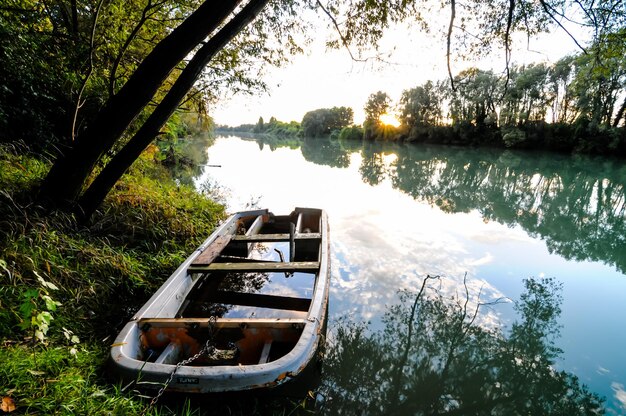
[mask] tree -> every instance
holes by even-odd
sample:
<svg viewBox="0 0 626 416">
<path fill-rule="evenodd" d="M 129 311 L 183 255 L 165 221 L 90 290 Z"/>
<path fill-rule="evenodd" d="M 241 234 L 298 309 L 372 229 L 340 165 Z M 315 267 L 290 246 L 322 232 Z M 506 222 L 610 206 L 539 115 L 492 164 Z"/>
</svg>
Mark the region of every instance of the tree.
<svg viewBox="0 0 626 416">
<path fill-rule="evenodd" d="M 269 4 L 267 0 L 252 0 L 244 5 L 238 0 L 217 3 L 197 0 L 166 0 L 147 3 L 93 0 L 60 0 L 52 5 L 42 4 L 37 0 L 24 0 L 15 7 L 1 7 L 0 13 L 2 33 L 8 34 L 13 27 L 22 28 L 21 34 L 45 33 L 32 48 L 20 40 L 15 48 L 4 39 L 0 51 L 10 62 L 22 49 L 41 63 L 38 52 L 44 51 L 44 57 L 51 57 L 51 68 L 57 75 L 49 86 L 37 81 L 37 75 L 47 73 L 45 69 L 30 70 L 31 80 L 21 85 L 20 91 L 27 91 L 33 86 L 58 92 L 49 104 L 62 103 L 59 120 L 41 125 L 68 125 L 63 155 L 57 159 L 41 187 L 40 198 L 44 204 L 68 209 L 77 207 L 87 217 L 148 140 L 159 134 L 162 125 L 195 85 L 199 105 L 226 73 L 228 80 L 224 85 L 262 86 L 262 82 L 252 77 L 243 79 L 225 69 L 249 67 L 252 62 L 241 57 L 260 57 L 259 61 L 275 64 L 281 62 L 283 54 L 302 51 L 296 40 L 303 8 L 318 7 L 329 16 L 338 36 L 331 46 L 356 47 L 359 52 L 376 45 L 390 24 L 417 18 L 424 25 L 414 0 L 373 3 L 367 0 L 316 2 L 281 1 Z M 459 36 L 476 24 L 477 49 L 489 51 L 490 40 L 498 39 L 505 48 L 508 62 L 511 34 L 518 29 L 533 34 L 545 30 L 551 20 L 557 22 L 560 3 L 555 0 L 540 0 L 541 7 L 536 7 L 528 0 L 517 2 L 473 0 L 472 12 L 461 17 Z M 571 2 L 603 18 L 594 23 L 606 35 L 620 23 L 604 0 L 599 2 Z M 0 123 L 13 127 L 9 100 L 19 97 L 19 93 L 0 89 Z M 441 4 L 450 8 L 451 16 L 447 39 L 449 56 L 454 50 L 455 0 Z M 7 65 L 7 84 L 25 65 Z M 116 155 L 112 167 L 101 170 L 101 165 L 112 155 Z M 83 191 L 92 174 L 94 190 Z M 46 100 L 32 94 L 28 98 L 40 104 Z M 65 85 L 71 85 L 69 94 L 58 93 Z M 38 105 L 41 110 L 55 105 Z M 237 33 L 247 34 L 242 38 L 236 38 Z"/>
<path fill-rule="evenodd" d="M 459 123 L 466 122 L 478 126 L 485 125 L 488 117 L 496 113 L 496 104 L 499 96 L 501 85 L 498 79 L 491 70 L 487 71 L 481 70 L 477 68 L 471 68 L 461 72 L 455 78 L 456 91 L 448 91 L 451 96 L 450 109 L 450 113 L 453 123 Z"/>
<path fill-rule="evenodd" d="M 617 126 L 624 113 L 624 104 L 616 111 L 617 100 L 626 90 L 626 46 L 623 42 L 618 42 L 609 39 L 615 36 L 622 38 L 626 34 L 626 30 L 622 30 L 621 33 L 606 35 L 606 40 L 592 45 L 589 54 L 582 54 L 577 57 L 573 85 L 577 99 L 576 105 L 580 112 L 580 116 L 587 118 L 595 126 Z"/>
<path fill-rule="evenodd" d="M 374 93 L 369 96 L 364 108 L 366 119 L 373 122 L 379 122 L 380 116 L 388 112 L 389 108 L 391 104 L 391 98 L 385 92 L 379 91 Z"/>
<path fill-rule="evenodd" d="M 259 119 L 257 123 L 254 127 L 253 131 L 256 133 L 260 133 L 264 131 L 265 130 L 265 126 L 264 122 L 263 117 L 259 117 Z"/>
<path fill-rule="evenodd" d="M 366 117 L 364 123 L 364 139 L 373 139 L 384 136 L 384 127 L 380 119 L 382 115 L 388 112 L 391 104 L 391 99 L 385 92 L 380 91 L 373 93 L 369 96 L 364 108 L 365 115 Z"/>
<path fill-rule="evenodd" d="M 553 123 L 570 123 L 574 121 L 577 115 L 573 100 L 573 93 L 571 85 L 573 80 L 574 72 L 574 65 L 575 57 L 572 55 L 559 59 L 553 66 L 549 74 L 549 86 L 551 97 L 552 106 L 551 110 Z"/>
<path fill-rule="evenodd" d="M 43 184 L 40 193 L 41 200 L 56 206 L 64 206 L 76 201 L 87 178 L 103 155 L 115 146 L 133 120 L 148 103 L 165 78 L 182 59 L 210 33 L 223 23 L 235 9 L 239 1 L 235 0 L 217 5 L 208 2 L 204 3 L 153 49 L 117 94 L 111 97 L 88 128 L 69 151 L 55 163 Z M 116 155 L 116 162 L 104 170 L 95 181 L 81 198 L 80 210 L 88 217 L 125 170 L 154 137 L 201 74 L 208 61 L 261 12 L 268 0 L 253 0 L 246 5 L 202 46 L 183 70 L 172 87 L 139 130 L 124 148 L 125 152 Z"/>
<path fill-rule="evenodd" d="M 330 109 L 331 114 L 330 129 L 333 130 L 340 130 L 353 124 L 354 113 L 352 109 L 353 108 L 341 106 L 343 107 L 334 107 Z"/>
<path fill-rule="evenodd" d="M 231 20 L 200 48 L 181 73 L 163 99 L 140 128 L 124 147 L 115 155 L 81 196 L 79 200 L 80 214 L 88 219 L 104 199 L 111 188 L 156 136 L 161 128 L 169 118 L 200 75 L 210 59 L 220 50 L 262 10 L 268 0 L 251 0 L 236 17 Z M 98 159 L 93 159 L 94 164 Z"/>
<path fill-rule="evenodd" d="M 441 122 L 442 112 L 442 95 L 439 88 L 434 85 L 431 80 L 422 85 L 408 90 L 403 91 L 400 101 L 400 120 L 402 124 L 410 128 L 420 126 L 437 125 Z"/>
<path fill-rule="evenodd" d="M 504 95 L 500 116 L 500 124 L 504 126 L 520 126 L 532 121 L 544 121 L 549 103 L 551 99 L 550 94 L 547 88 L 549 76 L 549 67 L 544 64 L 540 64 L 512 68 L 509 85 Z"/>
<path fill-rule="evenodd" d="M 353 120 L 353 110 L 348 107 L 334 107 L 330 109 L 324 108 L 307 112 L 303 117 L 301 124 L 302 129 L 305 137 L 318 137 L 328 135 L 334 131 L 338 131 L 352 124 Z"/>
</svg>

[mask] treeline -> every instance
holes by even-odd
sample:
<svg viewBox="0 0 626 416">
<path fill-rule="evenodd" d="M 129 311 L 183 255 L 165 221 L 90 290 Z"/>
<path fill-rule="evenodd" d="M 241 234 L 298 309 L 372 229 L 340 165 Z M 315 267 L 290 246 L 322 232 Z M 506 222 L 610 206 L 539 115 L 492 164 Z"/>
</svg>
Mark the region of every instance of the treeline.
<svg viewBox="0 0 626 416">
<path fill-rule="evenodd" d="M 378 92 L 370 96 L 365 106 L 366 118 L 363 128 L 363 138 L 374 139 L 452 144 L 488 145 L 515 148 L 526 148 L 593 153 L 626 155 L 626 133 L 624 128 L 626 105 L 626 61 L 622 54 L 618 57 L 611 55 L 614 51 L 598 50 L 592 53 L 564 57 L 552 65 L 543 63 L 511 67 L 508 77 L 496 74 L 492 71 L 470 68 L 459 73 L 452 81 L 427 82 L 422 85 L 404 91 L 395 107 L 386 93 Z M 381 122 L 381 115 L 395 110 L 400 124 L 397 128 Z"/>
<path fill-rule="evenodd" d="M 302 133 L 301 124 L 296 121 L 292 121 L 288 123 L 280 121 L 273 117 L 272 116 L 267 124 L 261 116 L 256 124 L 244 124 L 234 127 L 223 125 L 218 125 L 215 130 L 219 132 L 256 133 L 286 138 L 293 138 L 302 137 Z"/>
<path fill-rule="evenodd" d="M 291 137 L 311 137 L 328 136 L 343 139 L 433 143 L 463 145 L 484 145 L 498 147 L 536 149 L 626 156 L 626 60 L 620 51 L 626 46 L 617 47 L 612 43 L 612 49 L 605 45 L 595 47 L 586 54 L 567 56 L 552 65 L 542 63 L 511 67 L 508 76 L 477 68 L 466 69 L 450 80 L 430 81 L 404 91 L 396 104 L 385 92 L 380 91 L 370 95 L 364 107 L 366 117 L 362 126 L 354 125 L 352 108 L 336 107 L 311 111 L 305 114 L 301 122 L 282 123 L 273 117 L 268 124 L 260 118 L 258 124 L 232 130 L 272 134 Z M 398 125 L 394 126 L 385 120 L 391 114 L 397 114 Z"/>
<path fill-rule="evenodd" d="M 288 123 L 280 121 L 272 116 L 267 124 L 261 116 L 255 124 L 244 124 L 236 127 L 222 126 L 224 125 L 217 126 L 216 130 L 224 132 L 244 132 L 273 135 L 273 136 L 293 138 L 298 137 L 323 137 L 332 136 L 336 137 L 342 129 L 353 124 L 354 111 L 351 107 L 343 107 L 323 108 L 307 112 L 300 123 L 296 121 L 292 121 Z"/>
</svg>

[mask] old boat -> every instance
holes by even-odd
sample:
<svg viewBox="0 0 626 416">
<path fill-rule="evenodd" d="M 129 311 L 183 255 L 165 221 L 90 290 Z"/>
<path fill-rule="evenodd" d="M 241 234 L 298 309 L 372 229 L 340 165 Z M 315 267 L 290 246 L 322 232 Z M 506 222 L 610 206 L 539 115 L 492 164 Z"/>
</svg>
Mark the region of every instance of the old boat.
<svg viewBox="0 0 626 416">
<path fill-rule="evenodd" d="M 313 360 L 322 338 L 328 301 L 330 269 L 327 214 L 321 209 L 296 208 L 291 214 L 281 216 L 262 210 L 240 212 L 230 217 L 183 263 L 123 328 L 111 348 L 112 371 L 122 380 L 135 381 L 146 387 L 161 388 L 167 383 L 167 391 L 205 393 L 247 391 L 252 389 L 276 387 L 299 375 Z"/>
</svg>

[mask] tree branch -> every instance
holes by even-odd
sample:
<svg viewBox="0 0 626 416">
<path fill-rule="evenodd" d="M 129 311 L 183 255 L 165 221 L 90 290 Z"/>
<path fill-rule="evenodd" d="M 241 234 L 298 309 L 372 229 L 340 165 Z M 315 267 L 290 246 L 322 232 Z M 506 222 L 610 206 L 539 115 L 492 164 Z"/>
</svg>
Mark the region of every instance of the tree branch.
<svg viewBox="0 0 626 416">
<path fill-rule="evenodd" d="M 507 24 L 505 32 L 505 37 L 504 41 L 505 45 L 505 58 L 506 74 L 506 78 L 503 90 L 502 97 L 503 98 L 507 91 L 510 78 L 510 66 L 511 50 L 511 46 L 510 33 L 513 21 L 514 10 L 516 5 L 515 0 L 509 0 L 509 4 L 507 20 Z"/>
<path fill-rule="evenodd" d="M 152 4 L 151 0 L 149 0 L 142 12 L 141 17 L 127 38 L 114 61 L 109 78 L 109 96 L 112 96 L 115 92 L 115 84 L 117 80 L 117 70 L 122 60 L 132 41 L 136 38 L 139 31 L 147 20 L 148 18 L 148 12 L 152 9 L 158 7 L 163 4 L 163 2 Z"/>
<path fill-rule="evenodd" d="M 164 125 L 201 74 L 208 62 L 252 21 L 254 20 L 267 4 L 269 0 L 251 0 L 227 23 L 200 48 L 186 66 L 167 93 L 135 134 L 104 168 L 79 199 L 78 209 L 83 211 L 78 213 L 83 221 L 88 219 L 100 204 L 115 183 L 159 133 L 159 129 Z"/>
<path fill-rule="evenodd" d="M 348 52 L 352 60 L 356 62 L 364 62 L 367 60 L 361 59 L 357 59 L 353 54 L 350 48 L 349 49 L 349 44 L 347 40 L 343 34 L 342 34 L 338 23 L 334 17 L 330 12 L 330 11 L 325 8 L 320 1 L 321 0 L 316 0 L 316 3 L 329 18 L 332 22 L 334 26 L 336 31 L 340 38 L 342 42 L 342 44 Z"/>
<path fill-rule="evenodd" d="M 448 74 L 450 79 L 452 91 L 456 91 L 454 80 L 451 69 L 450 61 L 451 51 L 451 43 L 452 31 L 454 26 L 454 22 L 456 13 L 456 5 L 455 0 L 451 0 L 450 7 L 451 5 L 451 13 L 449 25 L 447 35 L 447 49 L 446 53 Z"/>
<path fill-rule="evenodd" d="M 566 33 L 582 51 L 586 54 L 588 54 L 586 50 L 578 41 L 562 24 L 554 15 L 551 10 L 555 10 L 551 6 L 546 3 L 546 0 L 539 0 L 544 10 L 553 21 L 556 22 L 559 27 L 566 32 Z"/>
<path fill-rule="evenodd" d="M 89 58 L 89 63 L 87 73 L 83 81 L 78 94 L 72 122 L 71 140 L 74 141 L 76 136 L 76 126 L 79 112 L 84 103 L 84 102 L 81 103 L 82 96 L 86 88 L 86 86 L 93 72 L 93 58 L 95 38 L 97 23 L 100 11 L 104 0 L 99 0 L 95 10 L 90 39 Z"/>
</svg>

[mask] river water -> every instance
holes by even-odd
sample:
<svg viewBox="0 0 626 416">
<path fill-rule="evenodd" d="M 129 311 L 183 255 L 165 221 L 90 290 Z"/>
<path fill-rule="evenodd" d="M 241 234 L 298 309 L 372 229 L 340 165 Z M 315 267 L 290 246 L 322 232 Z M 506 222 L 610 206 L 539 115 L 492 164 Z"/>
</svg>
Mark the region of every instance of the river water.
<svg viewBox="0 0 626 416">
<path fill-rule="evenodd" d="M 369 333 L 390 329 L 385 314 L 402 301 L 399 290 L 419 291 L 425 276 L 441 276 L 435 283 L 437 292 L 448 298 L 470 298 L 470 305 L 499 301 L 497 305 L 481 308 L 476 322 L 484 328 L 501 328 L 505 333 L 519 317 L 512 304 L 524 293 L 524 279 L 550 277 L 562 285 L 558 336 L 553 339 L 562 352 L 553 367 L 574 375 L 591 390 L 604 398 L 608 414 L 626 414 L 626 165 L 621 161 L 541 153 L 510 152 L 505 150 L 347 142 L 324 139 L 283 141 L 272 138 L 218 136 L 208 149 L 196 144 L 205 166 L 193 180 L 199 190 L 209 189 L 223 198 L 231 212 L 257 206 L 278 213 L 288 213 L 296 206 L 323 208 L 328 212 L 331 229 L 332 270 L 329 318 L 331 333 L 336 322 L 367 323 Z"/>
</svg>

